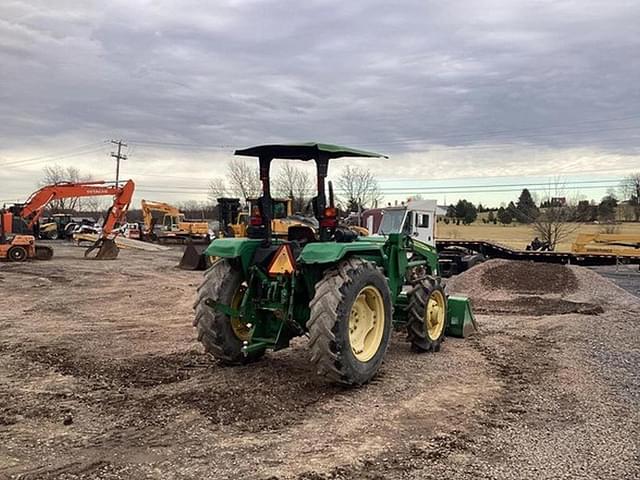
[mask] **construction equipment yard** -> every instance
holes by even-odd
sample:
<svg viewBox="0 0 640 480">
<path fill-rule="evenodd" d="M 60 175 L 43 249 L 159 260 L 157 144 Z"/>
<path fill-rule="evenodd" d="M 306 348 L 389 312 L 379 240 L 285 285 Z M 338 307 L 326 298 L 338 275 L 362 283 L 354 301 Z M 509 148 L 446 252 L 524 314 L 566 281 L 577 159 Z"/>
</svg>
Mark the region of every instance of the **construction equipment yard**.
<svg viewBox="0 0 640 480">
<path fill-rule="evenodd" d="M 534 478 L 637 478 L 640 474 L 640 376 L 640 356 L 638 351 L 640 300 L 584 267 L 491 260 L 447 281 L 447 293 L 463 293 L 471 298 L 481 332 L 467 339 L 446 338 L 440 353 L 411 353 L 405 331 L 395 331 L 383 366 L 373 381 L 359 388 L 341 387 L 315 375 L 304 338 L 295 340 L 292 348 L 270 353 L 250 366 L 222 367 L 204 353 L 192 327 L 194 294 L 203 272 L 177 270 L 181 247 L 152 252 L 123 249 L 117 262 L 94 262 L 82 259 L 82 249 L 65 242 L 54 242 L 56 254 L 50 262 L 0 263 L 0 416 L 0 478 L 42 479 L 189 478 L 321 479 Z"/>
</svg>

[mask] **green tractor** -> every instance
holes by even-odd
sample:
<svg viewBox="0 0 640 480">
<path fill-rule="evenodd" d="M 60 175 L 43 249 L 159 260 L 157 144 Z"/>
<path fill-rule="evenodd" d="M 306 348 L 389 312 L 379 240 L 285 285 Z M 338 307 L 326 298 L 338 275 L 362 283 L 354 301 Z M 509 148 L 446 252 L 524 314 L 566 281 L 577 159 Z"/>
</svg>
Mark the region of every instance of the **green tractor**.
<svg viewBox="0 0 640 480">
<path fill-rule="evenodd" d="M 288 347 L 291 339 L 298 336 L 308 336 L 311 359 L 320 374 L 335 382 L 350 385 L 360 385 L 370 380 L 379 369 L 390 341 L 392 326 L 405 327 L 413 349 L 419 352 L 437 352 L 446 333 L 463 337 L 475 328 L 469 301 L 463 297 L 447 297 L 439 281 L 438 258 L 435 248 L 402 233 L 363 237 L 339 225 L 331 183 L 325 188 L 329 160 L 342 157 L 384 157 L 376 153 L 327 144 L 304 143 L 300 144 L 265 145 L 236 151 L 236 155 L 258 157 L 263 192 L 251 214 L 247 238 L 215 238 L 204 254 L 219 258 L 205 273 L 195 305 L 195 326 L 206 351 L 225 364 L 244 364 L 259 359 L 268 349 L 279 350 Z M 291 226 L 286 239 L 274 237 L 271 229 L 273 213 L 269 172 L 272 159 L 315 161 L 317 168 L 317 196 L 312 199 L 314 214 L 319 223 L 319 231 L 305 226 Z"/>
</svg>

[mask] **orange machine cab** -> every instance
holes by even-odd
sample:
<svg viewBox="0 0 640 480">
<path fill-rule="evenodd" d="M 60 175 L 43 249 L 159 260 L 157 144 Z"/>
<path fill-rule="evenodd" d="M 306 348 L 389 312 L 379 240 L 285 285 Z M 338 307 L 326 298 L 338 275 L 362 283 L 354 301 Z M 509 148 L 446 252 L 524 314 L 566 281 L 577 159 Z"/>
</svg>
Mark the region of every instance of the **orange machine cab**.
<svg viewBox="0 0 640 480">
<path fill-rule="evenodd" d="M 0 234 L 8 234 L 12 233 L 13 214 L 9 212 L 4 212 L 0 215 L 2 215 L 2 221 L 0 225 Z"/>
</svg>

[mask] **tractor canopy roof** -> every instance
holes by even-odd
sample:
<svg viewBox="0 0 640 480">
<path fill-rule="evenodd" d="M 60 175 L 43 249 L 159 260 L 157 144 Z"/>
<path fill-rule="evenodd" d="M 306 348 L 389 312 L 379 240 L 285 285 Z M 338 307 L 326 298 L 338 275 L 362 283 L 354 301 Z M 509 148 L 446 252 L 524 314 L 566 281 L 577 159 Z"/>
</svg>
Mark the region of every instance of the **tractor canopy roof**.
<svg viewBox="0 0 640 480">
<path fill-rule="evenodd" d="M 307 160 L 315 160 L 322 156 L 330 159 L 344 157 L 357 157 L 388 158 L 387 156 L 382 154 L 336 145 L 311 142 L 306 143 L 286 144 L 275 144 L 261 145 L 235 151 L 235 155 L 283 159 Z"/>
</svg>

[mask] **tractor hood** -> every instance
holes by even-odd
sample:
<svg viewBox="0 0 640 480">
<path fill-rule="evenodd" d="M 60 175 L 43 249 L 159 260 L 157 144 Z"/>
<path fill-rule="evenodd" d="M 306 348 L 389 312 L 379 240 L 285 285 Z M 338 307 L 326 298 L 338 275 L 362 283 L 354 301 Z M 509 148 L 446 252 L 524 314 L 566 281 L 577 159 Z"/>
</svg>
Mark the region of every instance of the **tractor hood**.
<svg viewBox="0 0 640 480">
<path fill-rule="evenodd" d="M 235 155 L 283 159 L 312 160 L 316 159 L 321 155 L 327 158 L 354 157 L 389 158 L 382 154 L 336 145 L 312 142 L 307 143 L 287 144 L 270 144 L 251 147 L 235 151 Z"/>
</svg>

